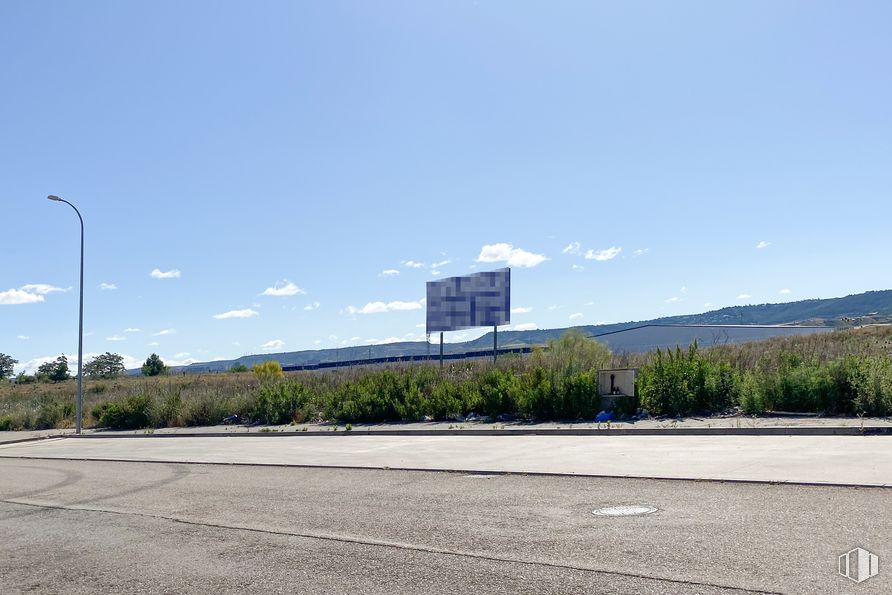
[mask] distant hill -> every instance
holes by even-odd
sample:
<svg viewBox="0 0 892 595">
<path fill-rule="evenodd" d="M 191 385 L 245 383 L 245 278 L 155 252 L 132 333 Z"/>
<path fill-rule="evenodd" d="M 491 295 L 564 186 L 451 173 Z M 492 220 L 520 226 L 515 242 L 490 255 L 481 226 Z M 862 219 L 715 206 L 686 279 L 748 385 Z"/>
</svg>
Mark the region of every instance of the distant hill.
<svg viewBox="0 0 892 595">
<path fill-rule="evenodd" d="M 589 325 L 574 327 L 591 336 L 596 336 L 650 324 L 659 325 L 778 325 L 830 327 L 892 322 L 892 290 L 883 290 L 827 299 L 812 299 L 785 303 L 733 306 L 698 314 L 676 316 L 640 321 L 601 325 Z M 184 371 L 195 373 L 228 370 L 233 364 L 243 364 L 250 367 L 256 363 L 275 358 L 284 366 L 316 364 L 324 362 L 355 360 L 412 355 L 437 354 L 439 349 L 422 341 L 292 352 L 285 353 L 249 355 L 235 359 L 192 364 L 188 366 L 173 368 L 175 372 Z M 523 331 L 498 331 L 499 347 L 541 345 L 560 336 L 567 328 Z M 492 332 L 472 341 L 446 344 L 443 349 L 447 354 L 490 349 L 493 343 Z"/>
</svg>

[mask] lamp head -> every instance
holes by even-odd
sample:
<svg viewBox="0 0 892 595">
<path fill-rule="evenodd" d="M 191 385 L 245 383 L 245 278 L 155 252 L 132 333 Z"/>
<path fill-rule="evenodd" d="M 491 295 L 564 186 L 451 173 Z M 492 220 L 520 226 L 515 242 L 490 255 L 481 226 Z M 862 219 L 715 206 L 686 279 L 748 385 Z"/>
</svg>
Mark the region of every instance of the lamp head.
<svg viewBox="0 0 892 595">
<path fill-rule="evenodd" d="M 62 199 L 55 195 L 49 195 L 46 197 L 50 200 L 55 201 L 61 201 Z"/>
</svg>

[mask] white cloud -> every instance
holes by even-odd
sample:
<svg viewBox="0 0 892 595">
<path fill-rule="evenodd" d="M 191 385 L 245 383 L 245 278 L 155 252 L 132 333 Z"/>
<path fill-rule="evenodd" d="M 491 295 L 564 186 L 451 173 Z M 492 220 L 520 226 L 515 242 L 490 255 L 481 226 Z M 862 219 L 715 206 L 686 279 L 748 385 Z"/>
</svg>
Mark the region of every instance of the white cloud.
<svg viewBox="0 0 892 595">
<path fill-rule="evenodd" d="M 275 339 L 264 343 L 261 347 L 264 351 L 268 351 L 280 349 L 285 346 L 285 342 L 279 339 Z"/>
<path fill-rule="evenodd" d="M 17 335 L 17 337 L 16 338 L 20 340 L 29 340 L 30 338 L 29 336 L 23 335 Z"/>
<path fill-rule="evenodd" d="M 595 305 L 595 303 L 594 301 L 590 301 L 583 304 L 586 306 L 591 306 Z"/>
<path fill-rule="evenodd" d="M 633 251 L 633 256 L 637 257 L 648 253 L 649 252 L 649 248 L 645 248 L 641 249 L 637 249 Z"/>
<path fill-rule="evenodd" d="M 264 290 L 261 295 L 277 297 L 286 297 L 306 293 L 306 291 L 288 280 L 284 280 L 281 282 L 277 282 L 275 285 Z"/>
<path fill-rule="evenodd" d="M 151 271 L 150 276 L 155 279 L 166 279 L 181 278 L 181 272 L 177 269 L 173 269 L 169 271 L 162 271 L 156 268 Z"/>
<path fill-rule="evenodd" d="M 546 308 L 550 311 L 553 311 L 559 309 L 563 307 L 562 305 L 550 305 Z"/>
<path fill-rule="evenodd" d="M 17 289 L 13 288 L 0 292 L 0 305 L 16 305 L 32 303 L 37 303 L 45 301 L 44 295 L 55 292 L 66 292 L 71 288 L 65 289 L 46 284 L 26 284 Z"/>
<path fill-rule="evenodd" d="M 237 318 L 241 319 L 254 317 L 260 314 L 256 311 L 247 307 L 246 309 L 234 310 L 229 311 L 219 314 L 213 315 L 213 318 L 220 320 Z"/>
<path fill-rule="evenodd" d="M 756 246 L 757 249 L 762 249 L 766 248 L 771 245 L 771 242 L 765 241 L 764 240 L 759 242 Z"/>
<path fill-rule="evenodd" d="M 548 259 L 543 255 L 534 253 L 518 248 L 514 248 L 513 245 L 506 243 L 498 243 L 491 245 L 484 245 L 477 259 L 477 262 L 504 262 L 509 266 L 528 268 L 534 267 Z"/>
<path fill-rule="evenodd" d="M 446 259 L 432 264 L 431 267 L 433 269 L 437 269 L 449 264 L 452 262 L 451 259 Z"/>
<path fill-rule="evenodd" d="M 704 303 L 704 307 L 708 308 L 713 306 L 714 305 L 710 302 L 706 302 L 708 303 Z"/>
<path fill-rule="evenodd" d="M 186 358 L 192 355 L 188 352 L 180 352 L 175 354 L 175 357 L 179 359 Z"/>
<path fill-rule="evenodd" d="M 786 295 L 792 293 L 792 292 L 790 289 L 786 288 L 779 290 L 779 294 Z"/>
<path fill-rule="evenodd" d="M 408 268 L 409 268 L 417 269 L 425 267 L 423 263 L 411 260 L 407 260 L 402 262 L 403 265 Z"/>
<path fill-rule="evenodd" d="M 683 286 L 680 288 L 680 292 L 684 294 L 685 293 L 687 293 L 688 289 L 686 286 Z"/>
<path fill-rule="evenodd" d="M 113 335 L 115 336 L 106 337 L 106 341 L 125 341 L 127 338 L 125 336 L 117 335 Z"/>
<path fill-rule="evenodd" d="M 422 301 L 395 301 L 387 302 L 377 301 L 375 302 L 370 302 L 361 308 L 357 308 L 353 306 L 348 306 L 347 311 L 351 314 L 367 314 L 382 313 L 394 311 L 404 311 L 417 310 L 422 308 Z"/>
<path fill-rule="evenodd" d="M 585 259 L 589 260 L 604 261 L 611 260 L 621 253 L 622 249 L 623 248 L 614 246 L 606 249 L 596 251 L 592 250 L 588 250 L 585 255 Z"/>
<path fill-rule="evenodd" d="M 61 288 L 46 284 L 27 284 L 19 288 L 22 290 L 31 293 L 35 293 L 40 295 L 44 295 L 55 292 L 66 292 L 70 290 L 70 287 L 66 289 Z"/>
<path fill-rule="evenodd" d="M 98 288 L 101 290 L 117 290 L 118 288 L 116 284 L 112 283 L 109 283 L 103 282 L 99 284 Z"/>
<path fill-rule="evenodd" d="M 562 251 L 563 254 L 569 254 L 576 255 L 580 254 L 581 250 L 581 244 L 578 242 L 572 242 L 566 246 Z"/>
<path fill-rule="evenodd" d="M 31 374 L 35 373 L 41 364 L 53 361 L 59 356 L 57 355 L 37 357 L 14 366 L 16 371 Z M 140 367 L 144 361 L 126 354 L 120 354 L 123 359 L 123 363 L 126 369 L 135 369 Z M 76 354 L 66 356 L 68 361 L 69 369 L 72 375 L 76 375 L 78 360 Z M 84 361 L 87 362 L 102 354 L 98 353 L 89 352 L 84 354 Z"/>
<path fill-rule="evenodd" d="M 579 312 L 569 315 L 569 320 L 577 320 L 583 318 L 583 314 Z"/>
<path fill-rule="evenodd" d="M 674 296 L 665 300 L 666 303 L 675 303 L 681 301 L 679 297 Z"/>
<path fill-rule="evenodd" d="M 737 296 L 738 301 L 739 300 L 744 300 L 752 298 L 752 295 L 744 293 L 742 293 Z"/>
<path fill-rule="evenodd" d="M 537 324 L 533 322 L 529 322 L 531 323 L 526 323 L 514 325 L 511 330 L 518 331 L 523 331 L 534 330 L 538 328 Z"/>
<path fill-rule="evenodd" d="M 378 276 L 381 277 L 387 277 L 398 276 L 400 272 L 396 269 L 387 269 L 380 272 Z"/>
<path fill-rule="evenodd" d="M 584 270 L 584 267 L 581 265 L 573 264 L 572 266 L 571 264 L 571 269 L 578 272 Z"/>
<path fill-rule="evenodd" d="M 322 343 L 322 340 L 318 339 L 316 340 L 314 340 L 313 343 L 314 345 L 318 345 Z"/>
<path fill-rule="evenodd" d="M 167 335 L 176 334 L 176 330 L 174 329 L 164 329 L 152 335 L 155 336 L 163 336 Z"/>
<path fill-rule="evenodd" d="M 32 303 L 36 303 L 45 301 L 42 295 L 31 293 L 13 288 L 6 291 L 0 292 L 0 305 L 18 305 Z"/>
<path fill-rule="evenodd" d="M 130 327 L 130 328 L 123 329 L 125 333 L 130 333 L 141 332 L 141 329 L 137 328 Z"/>
<path fill-rule="evenodd" d="M 306 305 L 303 309 L 307 311 L 311 311 L 319 308 L 321 304 L 317 301 L 315 301 L 310 304 Z"/>
<path fill-rule="evenodd" d="M 431 273 L 433 276 L 437 276 L 441 274 L 441 271 L 435 269 L 431 271 Z"/>
<path fill-rule="evenodd" d="M 147 346 L 154 347 L 159 346 L 160 344 L 159 342 L 155 341 L 148 343 Z"/>
<path fill-rule="evenodd" d="M 533 308 L 531 307 L 514 307 L 509 311 L 513 314 L 524 314 L 532 312 Z"/>
</svg>

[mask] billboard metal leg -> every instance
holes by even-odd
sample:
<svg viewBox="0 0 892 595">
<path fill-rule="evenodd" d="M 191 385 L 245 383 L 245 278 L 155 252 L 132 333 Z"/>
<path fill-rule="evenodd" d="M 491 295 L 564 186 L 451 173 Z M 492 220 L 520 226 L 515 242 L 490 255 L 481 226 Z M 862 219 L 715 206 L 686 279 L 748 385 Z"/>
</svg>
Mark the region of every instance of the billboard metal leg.
<svg viewBox="0 0 892 595">
<path fill-rule="evenodd" d="M 497 327 L 498 326 L 494 325 L 493 330 L 493 363 L 496 363 L 497 357 L 497 349 L 498 351 L 497 342 Z"/>
<path fill-rule="evenodd" d="M 440 335 L 440 367 L 442 370 L 443 364 L 443 357 L 444 353 L 443 340 L 443 333 L 441 330 Z"/>
</svg>

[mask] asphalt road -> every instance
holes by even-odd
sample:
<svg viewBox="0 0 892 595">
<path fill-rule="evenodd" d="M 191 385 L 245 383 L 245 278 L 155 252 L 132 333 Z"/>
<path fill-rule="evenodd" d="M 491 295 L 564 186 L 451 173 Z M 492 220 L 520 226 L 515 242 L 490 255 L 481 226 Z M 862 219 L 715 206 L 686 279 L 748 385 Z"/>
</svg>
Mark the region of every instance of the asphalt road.
<svg viewBox="0 0 892 595">
<path fill-rule="evenodd" d="M 885 560 L 892 559 L 892 489 L 822 487 L 633 479 L 469 475 L 443 472 L 293 468 L 160 463 L 0 459 L 0 592 L 166 593 L 251 591 L 327 593 L 733 593 L 743 590 L 798 593 L 879 593 L 892 591 L 892 572 L 883 572 Z M 837 575 L 837 555 L 859 545 L 879 555 L 881 574 L 859 585 Z M 650 515 L 620 518 L 594 517 L 593 509 L 616 504 L 646 504 L 659 509 Z"/>
</svg>

